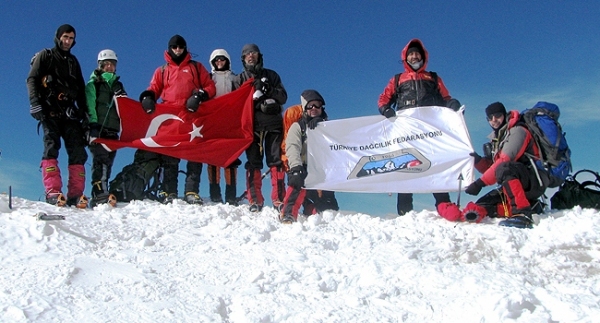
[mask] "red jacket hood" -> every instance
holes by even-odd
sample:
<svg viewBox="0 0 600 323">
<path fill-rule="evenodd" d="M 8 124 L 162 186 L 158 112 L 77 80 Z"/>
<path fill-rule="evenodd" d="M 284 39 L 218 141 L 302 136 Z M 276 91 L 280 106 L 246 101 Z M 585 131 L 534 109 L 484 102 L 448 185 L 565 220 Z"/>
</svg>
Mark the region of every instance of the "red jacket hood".
<svg viewBox="0 0 600 323">
<path fill-rule="evenodd" d="M 428 60 L 428 53 L 422 42 L 419 39 L 415 38 L 411 40 L 407 43 L 407 44 L 403 49 L 400 56 L 401 60 L 403 63 L 406 72 L 413 72 L 418 73 L 422 71 L 425 71 L 427 66 Z M 421 48 L 423 53 L 424 53 L 423 58 L 423 65 L 418 70 L 414 71 L 411 66 L 407 63 L 406 58 L 408 49 L 413 45 L 414 44 Z"/>
</svg>

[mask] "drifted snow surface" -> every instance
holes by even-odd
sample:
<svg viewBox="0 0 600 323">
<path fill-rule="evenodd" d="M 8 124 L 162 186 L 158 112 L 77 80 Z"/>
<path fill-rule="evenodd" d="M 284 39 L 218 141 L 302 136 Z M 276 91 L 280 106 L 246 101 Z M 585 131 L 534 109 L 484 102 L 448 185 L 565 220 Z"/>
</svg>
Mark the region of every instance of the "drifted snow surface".
<svg viewBox="0 0 600 323">
<path fill-rule="evenodd" d="M 8 197 L 0 194 L 0 322 L 511 322 L 598 322 L 600 315 L 600 216 L 596 210 L 577 208 L 536 216 L 534 230 L 498 227 L 496 219 L 485 219 L 482 224 L 450 223 L 431 211 L 412 212 L 404 216 L 376 217 L 349 211 L 331 212 L 304 218 L 292 225 L 279 224 L 274 209 L 267 207 L 260 214 L 251 214 L 245 205 L 234 207 L 223 205 L 190 206 L 179 200 L 171 206 L 149 201 L 137 201 L 114 208 L 104 205 L 88 210 L 53 207 L 42 202 L 13 198 L 13 210 L 8 209 Z M 40 211 L 65 214 L 64 221 L 38 221 L 32 216 Z"/>
</svg>

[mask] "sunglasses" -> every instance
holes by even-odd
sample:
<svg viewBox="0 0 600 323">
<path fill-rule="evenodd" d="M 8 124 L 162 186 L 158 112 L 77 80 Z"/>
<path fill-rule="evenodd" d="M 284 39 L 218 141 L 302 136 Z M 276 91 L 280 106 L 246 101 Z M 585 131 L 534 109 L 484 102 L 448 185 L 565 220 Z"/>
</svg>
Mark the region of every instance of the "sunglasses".
<svg viewBox="0 0 600 323">
<path fill-rule="evenodd" d="M 179 45 L 171 45 L 170 48 L 173 49 L 179 49 L 177 48 L 181 49 L 185 49 L 186 47 L 187 46 Z"/>
<path fill-rule="evenodd" d="M 248 52 L 247 52 L 243 55 L 246 56 L 255 55 L 259 53 L 255 51 L 250 51 Z"/>
<path fill-rule="evenodd" d="M 324 106 L 319 106 L 314 104 L 312 105 L 306 106 L 306 108 L 304 109 L 308 110 L 312 110 L 314 108 L 318 109 L 322 109 L 323 107 Z"/>
<path fill-rule="evenodd" d="M 227 61 L 227 58 L 223 56 L 219 56 L 215 58 L 214 61 Z"/>
<path fill-rule="evenodd" d="M 488 120 L 490 120 L 490 121 L 494 118 L 498 119 L 502 117 L 503 115 L 504 117 L 504 113 L 498 112 L 499 113 L 494 113 L 487 116 Z"/>
</svg>

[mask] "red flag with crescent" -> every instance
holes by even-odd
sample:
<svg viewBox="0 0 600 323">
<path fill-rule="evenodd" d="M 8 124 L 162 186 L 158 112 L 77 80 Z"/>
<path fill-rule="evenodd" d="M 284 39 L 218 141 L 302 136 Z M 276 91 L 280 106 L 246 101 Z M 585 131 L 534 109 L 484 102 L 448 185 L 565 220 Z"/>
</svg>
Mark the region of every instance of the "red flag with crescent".
<svg viewBox="0 0 600 323">
<path fill-rule="evenodd" d="M 203 102 L 197 111 L 192 113 L 179 106 L 157 103 L 155 112 L 147 115 L 139 102 L 125 97 L 116 98 L 116 107 L 121 120 L 121 130 L 120 139 L 114 140 L 98 138 L 93 142 L 102 144 L 107 150 L 114 150 L 125 147 L 137 148 L 192 161 L 225 167 L 233 163 L 250 144 L 253 139 L 253 101 L 252 97 L 253 89 L 251 82 L 246 82 L 240 88 L 225 95 Z"/>
</svg>

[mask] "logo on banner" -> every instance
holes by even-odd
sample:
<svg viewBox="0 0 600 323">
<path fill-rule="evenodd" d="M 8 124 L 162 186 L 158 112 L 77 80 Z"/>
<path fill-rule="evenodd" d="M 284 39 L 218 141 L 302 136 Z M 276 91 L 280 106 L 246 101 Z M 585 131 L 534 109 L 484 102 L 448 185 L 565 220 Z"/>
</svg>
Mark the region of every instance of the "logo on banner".
<svg viewBox="0 0 600 323">
<path fill-rule="evenodd" d="M 353 169 L 347 179 L 353 179 L 384 174 L 392 172 L 415 173 L 421 173 L 427 171 L 431 166 L 431 161 L 424 157 L 419 151 L 414 148 L 407 148 L 382 154 L 361 157 L 361 158 Z"/>
</svg>

